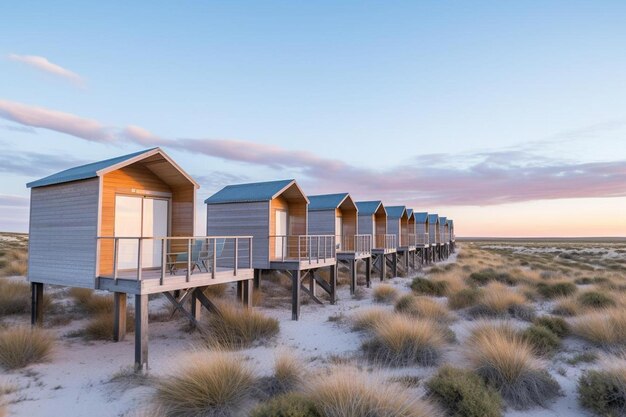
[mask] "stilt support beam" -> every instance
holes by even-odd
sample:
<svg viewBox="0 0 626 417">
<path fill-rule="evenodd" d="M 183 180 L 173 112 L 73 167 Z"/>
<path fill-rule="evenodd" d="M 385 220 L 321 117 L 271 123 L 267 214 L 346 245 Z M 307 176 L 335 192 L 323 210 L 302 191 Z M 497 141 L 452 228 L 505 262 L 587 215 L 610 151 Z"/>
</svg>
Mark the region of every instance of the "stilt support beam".
<svg viewBox="0 0 626 417">
<path fill-rule="evenodd" d="M 135 295 L 135 371 L 138 372 L 148 368 L 148 297 L 147 293 L 142 295 Z"/>
<path fill-rule="evenodd" d="M 116 342 L 123 341 L 126 335 L 127 319 L 127 293 L 115 292 L 114 295 L 114 319 L 113 340 Z"/>
<path fill-rule="evenodd" d="M 44 290 L 43 283 L 37 283 L 33 282 L 31 285 L 31 324 L 34 326 L 43 326 L 43 310 L 44 302 L 43 304 Z"/>
</svg>

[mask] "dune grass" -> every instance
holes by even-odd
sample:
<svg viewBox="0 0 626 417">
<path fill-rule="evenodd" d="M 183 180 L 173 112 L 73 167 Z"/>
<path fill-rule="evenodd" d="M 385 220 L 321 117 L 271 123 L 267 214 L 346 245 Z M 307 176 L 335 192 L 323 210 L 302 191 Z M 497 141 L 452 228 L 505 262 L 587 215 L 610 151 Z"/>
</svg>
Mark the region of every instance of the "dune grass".
<svg viewBox="0 0 626 417">
<path fill-rule="evenodd" d="M 191 354 L 187 353 L 176 365 L 176 371 L 156 381 L 156 391 L 155 398 L 167 417 L 218 417 L 229 416 L 241 411 L 251 398 L 255 391 L 256 377 L 253 371 L 241 358 L 228 353 L 212 351 L 198 351 Z"/>
<path fill-rule="evenodd" d="M 23 326 L 0 330 L 0 366 L 8 370 L 22 368 L 31 364 L 45 361 L 50 358 L 54 345 L 54 340 L 50 334 L 39 328 L 32 328 Z"/>
<path fill-rule="evenodd" d="M 319 377 L 308 391 L 308 396 L 318 407 L 321 415 L 325 417 L 440 417 L 443 415 L 428 401 L 421 400 L 413 394 L 397 385 L 388 383 L 372 375 L 349 369 L 338 369 L 327 376 Z"/>
<path fill-rule="evenodd" d="M 417 277 L 412 280 L 411 289 L 417 294 L 423 295 L 442 296 L 446 294 L 448 288 L 448 284 L 446 281 L 429 279 L 427 278 Z"/>
<path fill-rule="evenodd" d="M 477 304 L 470 308 L 469 312 L 472 316 L 479 317 L 501 317 L 510 316 L 526 320 L 530 320 L 534 319 L 534 311 L 528 304 L 526 298 L 521 294 L 498 282 L 486 285 L 481 297 Z"/>
<path fill-rule="evenodd" d="M 81 310 L 87 313 L 92 314 L 112 313 L 114 309 L 114 301 L 112 295 L 96 295 L 93 290 L 82 288 L 70 288 L 69 294 L 74 300 L 77 307 Z"/>
<path fill-rule="evenodd" d="M 221 348 L 232 349 L 239 349 L 251 346 L 255 342 L 268 339 L 279 333 L 279 324 L 277 320 L 267 316 L 259 311 L 252 309 L 245 309 L 235 305 L 221 302 L 218 306 L 219 314 L 213 314 L 207 315 L 206 327 L 209 331 L 208 335 L 205 339 L 207 345 Z"/>
<path fill-rule="evenodd" d="M 548 316 L 542 316 L 536 318 L 533 322 L 533 324 L 544 327 L 548 329 L 557 336 L 561 338 L 567 336 L 570 332 L 570 328 L 568 324 L 565 320 L 560 317 Z"/>
<path fill-rule="evenodd" d="M 556 396 L 560 390 L 558 383 L 550 376 L 533 354 L 533 348 L 511 326 L 499 324 L 483 323 L 475 328 L 469 339 L 467 347 L 467 355 L 477 372 L 487 383 L 498 391 L 509 405 L 517 409 L 524 409 L 537 405 L 545 406 L 549 400 Z"/>
<path fill-rule="evenodd" d="M 458 291 L 448 295 L 448 308 L 455 310 L 462 309 L 476 305 L 479 301 L 482 295 L 482 290 L 477 288 L 465 288 Z"/>
<path fill-rule="evenodd" d="M 399 294 L 398 290 L 394 286 L 387 284 L 383 284 L 374 288 L 372 295 L 375 302 L 382 303 L 390 303 L 397 299 Z"/>
<path fill-rule="evenodd" d="M 418 320 L 402 315 L 395 315 L 388 319 L 384 320 L 373 328 L 373 335 L 368 341 L 364 342 L 362 347 L 367 357 L 372 361 L 391 366 L 404 366 L 414 364 L 429 366 L 436 364 L 446 341 L 446 336 L 440 326 L 429 320 Z"/>
<path fill-rule="evenodd" d="M 303 387 L 305 379 L 306 371 L 303 365 L 293 353 L 286 351 L 282 351 L 276 355 L 274 363 L 273 374 L 269 377 L 263 379 L 261 389 L 269 396 L 275 396 L 298 390 Z"/>
<path fill-rule="evenodd" d="M 76 333 L 88 340 L 112 340 L 114 335 L 114 314 L 105 312 L 96 315 L 90 319 L 85 328 L 81 331 Z M 134 332 L 134 317 L 128 312 L 126 320 L 126 332 Z"/>
<path fill-rule="evenodd" d="M 581 306 L 585 308 L 598 309 L 616 306 L 615 300 L 610 296 L 603 292 L 599 291 L 595 291 L 591 290 L 582 293 L 577 296 L 577 301 Z"/>
<path fill-rule="evenodd" d="M 577 287 L 574 283 L 567 281 L 562 281 L 554 283 L 546 283 L 544 282 L 537 284 L 537 292 L 545 298 L 551 299 L 559 297 L 566 297 L 573 294 L 577 291 Z"/>
<path fill-rule="evenodd" d="M 352 330 L 357 331 L 369 331 L 373 330 L 376 326 L 388 320 L 392 317 L 391 313 L 381 308 L 372 308 L 355 313 L 351 318 L 352 326 Z"/>
<path fill-rule="evenodd" d="M 579 379 L 577 388 L 579 397 L 579 401 L 582 406 L 592 411 L 599 416 L 616 417 L 620 417 L 626 415 L 626 366 L 622 365 L 602 370 L 587 370 Z"/>
<path fill-rule="evenodd" d="M 302 393 L 286 393 L 278 396 L 266 402 L 260 404 L 252 410 L 249 417 L 324 417 L 319 413 L 318 408 L 314 402 Z"/>
<path fill-rule="evenodd" d="M 20 247 L 14 247 L 0 252 L 0 277 L 11 276 L 26 276 L 28 271 L 28 252 L 26 246 L 16 245 Z"/>
<path fill-rule="evenodd" d="M 551 355 L 559 349 L 561 345 L 560 337 L 555 334 L 548 328 L 542 325 L 533 324 L 522 332 L 522 336 L 533 348 L 535 353 L 543 356 L 547 356 Z"/>
<path fill-rule="evenodd" d="M 573 334 L 598 346 L 609 349 L 616 348 L 623 348 L 626 343 L 626 311 L 622 308 L 609 308 L 595 311 L 581 316 L 574 320 L 571 326 Z"/>
<path fill-rule="evenodd" d="M 419 318 L 429 319 L 435 321 L 446 323 L 450 322 L 453 318 L 445 305 L 427 297 L 415 297 L 409 294 L 403 296 L 398 299 L 395 305 L 395 311 L 399 313 Z"/>
<path fill-rule="evenodd" d="M 10 281 L 0 277 L 0 316 L 26 313 L 30 311 L 31 296 L 29 283 L 24 282 Z"/>
</svg>

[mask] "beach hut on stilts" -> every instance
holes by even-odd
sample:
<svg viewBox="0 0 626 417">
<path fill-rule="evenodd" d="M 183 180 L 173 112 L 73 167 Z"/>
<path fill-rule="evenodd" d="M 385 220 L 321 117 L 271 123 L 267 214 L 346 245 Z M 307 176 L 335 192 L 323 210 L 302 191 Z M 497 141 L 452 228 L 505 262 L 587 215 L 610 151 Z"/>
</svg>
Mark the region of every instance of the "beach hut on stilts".
<svg viewBox="0 0 626 417">
<path fill-rule="evenodd" d="M 449 230 L 450 236 L 450 249 L 451 253 L 454 253 L 455 251 L 455 238 L 454 227 L 454 223 L 452 219 L 448 219 Z"/>
<path fill-rule="evenodd" d="M 218 234 L 240 233 L 253 236 L 252 268 L 254 268 L 255 286 L 260 287 L 263 275 L 272 271 L 281 271 L 288 274 L 292 281 L 292 320 L 298 320 L 300 315 L 302 292 L 318 304 L 324 303 L 315 295 L 318 287 L 328 293 L 332 305 L 336 300 L 336 241 L 334 232 L 320 235 L 308 234 L 308 210 L 309 200 L 294 179 L 284 180 L 231 185 L 225 187 L 205 200 L 207 207 L 207 233 Z M 328 279 L 324 279 L 319 272 L 328 271 Z"/>
<path fill-rule="evenodd" d="M 236 282 L 238 298 L 250 308 L 253 284 L 252 237 L 239 235 L 194 236 L 196 191 L 200 186 L 159 147 L 68 169 L 28 184 L 31 190 L 30 209 L 28 278 L 32 289 L 32 321 L 34 325 L 42 325 L 44 310 L 44 284 L 109 291 L 114 294 L 114 340 L 119 341 L 125 338 L 127 314 L 127 296 L 134 297 L 135 345 L 135 370 L 141 370 L 148 365 L 148 304 L 150 294 L 162 294 L 195 325 L 198 321 L 202 307 L 215 312 L 216 308 L 204 292 L 209 286 Z"/>
<path fill-rule="evenodd" d="M 335 194 L 313 195 L 308 196 L 309 200 L 308 211 L 308 228 L 309 234 L 318 235 L 334 235 L 335 239 L 337 262 L 346 264 L 349 269 L 351 294 L 355 293 L 357 282 L 357 266 L 359 261 L 365 263 L 365 279 L 368 286 L 371 281 L 371 263 L 372 236 L 368 234 L 358 234 L 358 212 L 356 204 L 348 193 L 337 193 Z"/>
<path fill-rule="evenodd" d="M 409 274 L 410 263 L 410 259 L 414 254 L 415 250 L 414 239 L 414 232 L 409 229 L 410 220 L 406 206 L 386 206 L 387 216 L 387 232 L 395 236 L 397 253 L 405 269 L 405 274 Z"/>
<path fill-rule="evenodd" d="M 358 228 L 359 234 L 372 235 L 372 259 L 371 264 L 372 270 L 377 269 L 380 277 L 381 281 L 385 280 L 388 261 L 391 265 L 393 276 L 397 276 L 397 249 L 396 236 L 387 232 L 387 212 L 382 202 L 378 200 L 376 201 L 366 201 L 356 202 L 358 213 Z"/>
<path fill-rule="evenodd" d="M 428 214 L 429 232 L 429 243 L 432 249 L 432 256 L 433 262 L 440 261 L 441 259 L 441 239 L 439 218 L 438 214 L 430 213 Z"/>
<path fill-rule="evenodd" d="M 415 226 L 415 231 L 416 251 L 423 264 L 430 263 L 432 262 L 432 254 L 429 242 L 429 217 L 427 212 L 414 212 Z"/>
<path fill-rule="evenodd" d="M 449 238 L 449 225 L 447 221 L 447 217 L 440 217 L 440 229 L 441 239 L 440 237 L 441 245 L 442 259 L 447 259 L 449 256 L 450 245 Z"/>
</svg>

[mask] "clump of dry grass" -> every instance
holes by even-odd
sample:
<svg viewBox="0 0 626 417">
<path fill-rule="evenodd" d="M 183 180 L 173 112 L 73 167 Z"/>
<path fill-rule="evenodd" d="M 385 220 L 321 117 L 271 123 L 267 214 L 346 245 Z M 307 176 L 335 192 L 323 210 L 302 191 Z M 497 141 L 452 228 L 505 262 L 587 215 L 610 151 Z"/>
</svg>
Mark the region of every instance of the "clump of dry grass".
<svg viewBox="0 0 626 417">
<path fill-rule="evenodd" d="M 284 351 L 277 354 L 274 364 L 274 370 L 273 375 L 261 381 L 262 389 L 267 395 L 271 396 L 280 395 L 288 392 L 295 391 L 303 387 L 306 372 L 301 363 L 295 355 L 289 352 Z"/>
<path fill-rule="evenodd" d="M 22 326 L 0 330 L 0 366 L 8 370 L 20 368 L 36 363 L 44 361 L 50 357 L 54 344 L 54 339 L 46 332 L 39 328 L 33 328 Z"/>
<path fill-rule="evenodd" d="M 548 373 L 534 355 L 532 347 L 510 326 L 487 323 L 483 323 L 476 328 L 469 339 L 467 355 L 479 375 L 483 377 L 487 383 L 499 391 L 503 398 L 513 407 L 517 409 L 523 409 L 535 405 L 544 405 L 561 391 L 558 384 Z"/>
<path fill-rule="evenodd" d="M 26 276 L 28 271 L 28 253 L 26 247 L 22 248 L 10 249 L 0 254 L 0 276 Z"/>
<path fill-rule="evenodd" d="M 448 296 L 448 304 L 449 308 L 456 310 L 473 306 L 477 304 L 482 296 L 482 290 L 478 288 L 465 288 L 453 293 Z"/>
<path fill-rule="evenodd" d="M 9 281 L 5 279 L 0 279 L 0 316 L 4 315 L 21 314 L 28 312 L 30 309 L 30 287 L 27 283 L 23 282 Z"/>
<path fill-rule="evenodd" d="M 555 304 L 552 313 L 558 315 L 570 317 L 579 315 L 584 309 L 580 305 L 577 300 L 573 295 L 569 297 L 562 297 L 555 300 Z"/>
<path fill-rule="evenodd" d="M 398 297 L 399 293 L 397 289 L 391 285 L 387 284 L 383 284 L 374 288 L 372 295 L 375 302 L 382 303 L 389 303 L 394 301 Z"/>
<path fill-rule="evenodd" d="M 428 366 L 436 364 L 446 341 L 446 336 L 440 326 L 429 320 L 417 320 L 401 315 L 395 315 L 373 327 L 373 334 L 370 340 L 366 341 L 362 346 L 366 355 L 370 360 L 391 366 L 403 366 L 413 364 L 418 364 Z"/>
<path fill-rule="evenodd" d="M 85 328 L 76 334 L 82 336 L 88 340 L 112 340 L 114 335 L 114 315 L 110 313 L 101 313 L 90 319 Z M 134 332 L 134 320 L 132 315 L 128 313 L 126 320 L 126 332 Z"/>
<path fill-rule="evenodd" d="M 623 347 L 626 343 L 626 310 L 619 308 L 611 308 L 609 309 L 598 310 L 580 317 L 572 322 L 572 333 L 601 347 L 609 349 Z"/>
<path fill-rule="evenodd" d="M 308 395 L 318 407 L 324 417 L 439 417 L 443 415 L 431 403 L 421 400 L 408 391 L 394 384 L 390 384 L 374 376 L 349 369 L 342 368 L 327 376 L 318 378 L 308 391 Z"/>
<path fill-rule="evenodd" d="M 523 295 L 508 288 L 504 285 L 499 283 L 492 283 L 486 286 L 478 303 L 470 309 L 469 313 L 474 316 L 499 317 L 503 317 L 508 315 L 525 320 L 532 320 L 534 317 L 534 311 L 527 303 L 526 299 Z"/>
<path fill-rule="evenodd" d="M 351 319 L 352 323 L 352 329 L 356 331 L 369 331 L 374 329 L 378 325 L 389 320 L 393 315 L 387 311 L 381 308 L 372 308 L 365 310 L 361 311 L 353 315 Z"/>
<path fill-rule="evenodd" d="M 246 309 L 230 304 L 222 303 L 218 305 L 219 314 L 212 314 L 208 315 L 207 326 L 209 333 L 208 337 L 205 339 L 208 345 L 215 345 L 222 348 L 233 349 L 238 349 L 251 346 L 254 342 L 273 337 L 279 332 L 279 324 L 277 320 L 267 316 L 260 312 L 253 309 Z"/>
<path fill-rule="evenodd" d="M 590 370 L 584 373 L 580 378 L 578 382 L 578 389 L 579 399 L 582 406 L 593 411 L 598 415 L 611 417 L 626 416 L 626 366 L 622 363 L 616 366 L 615 365 L 599 370 Z"/>
<path fill-rule="evenodd" d="M 415 317 L 433 320 L 434 321 L 445 323 L 452 321 L 453 319 L 450 313 L 444 305 L 434 300 L 427 297 L 415 297 L 411 295 L 405 295 L 398 299 L 395 305 L 395 311 L 404 314 Z"/>
<path fill-rule="evenodd" d="M 255 390 L 256 376 L 250 367 L 240 358 L 224 352 L 206 351 L 199 351 L 187 355 L 177 364 L 176 371 L 156 382 L 156 401 L 168 417 L 221 417 L 233 415 L 241 410 L 251 398 Z"/>
<path fill-rule="evenodd" d="M 111 313 L 114 309 L 114 303 L 113 296 L 105 295 L 96 295 L 93 290 L 82 288 L 70 288 L 69 294 L 75 301 L 76 305 L 83 311 L 93 314 Z"/>
</svg>

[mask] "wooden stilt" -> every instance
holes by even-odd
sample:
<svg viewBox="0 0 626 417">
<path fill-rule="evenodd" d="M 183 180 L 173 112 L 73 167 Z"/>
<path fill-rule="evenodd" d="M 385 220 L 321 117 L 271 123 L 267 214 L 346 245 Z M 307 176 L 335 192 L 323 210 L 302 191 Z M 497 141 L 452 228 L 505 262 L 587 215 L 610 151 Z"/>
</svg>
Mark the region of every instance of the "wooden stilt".
<svg viewBox="0 0 626 417">
<path fill-rule="evenodd" d="M 237 281 L 236 286 L 236 297 L 239 302 L 242 302 L 243 300 L 243 288 L 242 281 Z"/>
<path fill-rule="evenodd" d="M 263 272 L 259 269 L 254 269 L 254 288 L 258 289 L 260 288 L 261 276 L 261 272 Z"/>
<path fill-rule="evenodd" d="M 300 313 L 300 270 L 291 270 L 292 278 L 292 320 L 298 320 Z"/>
<path fill-rule="evenodd" d="M 123 341 L 126 335 L 127 303 L 127 293 L 114 292 L 114 319 L 113 340 L 116 342 Z"/>
<path fill-rule="evenodd" d="M 254 287 L 254 281 L 252 280 L 244 280 L 246 281 L 242 281 L 243 293 L 242 303 L 245 308 L 252 308 L 252 304 L 253 296 L 252 298 Z"/>
<path fill-rule="evenodd" d="M 141 295 L 137 294 L 135 297 L 135 371 L 142 371 L 143 369 L 148 367 L 148 294 Z"/>
<path fill-rule="evenodd" d="M 190 302 L 191 314 L 192 316 L 196 322 L 200 320 L 201 316 L 202 309 L 202 305 L 197 296 L 196 291 L 198 291 L 202 292 L 204 288 L 199 288 L 195 290 L 192 292 Z"/>
<path fill-rule="evenodd" d="M 43 305 L 44 290 L 43 283 L 31 282 L 31 325 L 36 326 L 43 326 Z"/>
<path fill-rule="evenodd" d="M 330 283 L 329 281 L 330 287 L 330 303 L 332 304 L 336 304 L 337 282 L 337 264 L 330 266 L 330 279 L 329 277 Z"/>
<path fill-rule="evenodd" d="M 317 271 L 313 270 L 308 274 L 310 275 L 309 280 L 309 290 L 310 294 L 314 297 L 316 297 L 317 291 L 316 292 L 317 285 L 316 287 L 315 272 Z"/>
<path fill-rule="evenodd" d="M 373 258 L 369 257 L 365 259 L 366 265 L 365 271 L 366 275 L 366 287 L 369 288 L 371 287 L 371 263 L 372 259 Z"/>
<path fill-rule="evenodd" d="M 356 291 L 357 279 L 357 260 L 355 259 L 350 261 L 350 291 L 351 295 L 354 295 Z"/>
<path fill-rule="evenodd" d="M 397 252 L 393 252 L 392 256 L 393 276 L 396 277 L 398 276 L 397 263 L 398 265 L 398 256 Z"/>
<path fill-rule="evenodd" d="M 409 251 L 406 251 L 404 255 L 405 267 L 405 272 L 408 277 L 409 269 Z"/>
<path fill-rule="evenodd" d="M 380 281 L 384 281 L 386 277 L 386 261 L 387 261 L 385 253 L 378 256 L 380 256 Z"/>
</svg>

